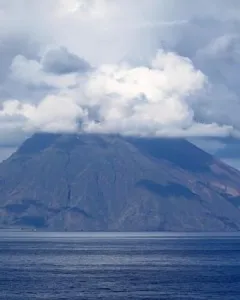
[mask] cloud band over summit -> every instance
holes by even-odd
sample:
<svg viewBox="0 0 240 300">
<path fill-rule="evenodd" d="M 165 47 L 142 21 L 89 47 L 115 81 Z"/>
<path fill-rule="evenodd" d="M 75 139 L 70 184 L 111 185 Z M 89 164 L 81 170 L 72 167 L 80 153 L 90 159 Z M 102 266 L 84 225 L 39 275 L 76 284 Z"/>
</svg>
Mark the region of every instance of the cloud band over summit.
<svg viewBox="0 0 240 300">
<path fill-rule="evenodd" d="M 79 1 L 50 1 L 20 0 L 11 2 L 7 1 L 0 1 L 0 57 L 3 66 L 0 72 L 0 93 L 1 107 L 0 116 L 1 128 L 0 137 L 8 133 L 9 139 L 16 140 L 21 136 L 37 131 L 64 132 L 86 131 L 157 136 L 238 136 L 240 123 L 238 115 L 240 107 L 237 71 L 240 63 L 239 30 L 240 22 L 237 12 L 240 12 L 240 3 L 235 1 L 202 1 L 200 6 L 195 2 L 185 0 L 179 1 L 136 0 L 130 1 L 111 0 Z"/>
</svg>

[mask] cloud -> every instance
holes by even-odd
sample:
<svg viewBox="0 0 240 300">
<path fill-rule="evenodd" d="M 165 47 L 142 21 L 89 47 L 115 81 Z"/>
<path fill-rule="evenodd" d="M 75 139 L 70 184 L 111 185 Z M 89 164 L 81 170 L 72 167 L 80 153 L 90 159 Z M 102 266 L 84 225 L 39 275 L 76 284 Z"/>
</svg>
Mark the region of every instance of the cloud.
<svg viewBox="0 0 240 300">
<path fill-rule="evenodd" d="M 11 136 L 24 136 L 35 131 L 80 131 L 115 132 L 125 134 L 177 136 L 239 136 L 240 122 L 238 115 L 240 107 L 240 92 L 238 78 L 238 72 L 240 61 L 239 33 L 240 25 L 240 2 L 233 0 L 228 1 L 222 0 L 202 1 L 198 3 L 188 0 L 120 0 L 92 0 L 46 1 L 26 0 L 12 1 L 0 0 L 0 60 L 1 64 L 0 77 L 0 124 L 3 132 L 11 132 Z"/>
<path fill-rule="evenodd" d="M 34 105 L 32 104 L 19 102 L 18 100 L 10 100 L 3 103 L 3 107 L 0 113 L 0 121 L 5 123 L 6 129 L 11 129 L 21 130 L 21 129 L 25 132 L 34 133 L 35 131 L 56 132 L 75 132 L 77 129 L 77 119 L 84 115 L 84 111 L 75 103 L 70 99 L 63 96 L 58 95 L 58 96 L 51 95 L 46 97 L 38 104 Z"/>
<path fill-rule="evenodd" d="M 131 67 L 127 65 L 106 65 L 98 69 L 89 79 L 87 83 L 85 92 L 87 101 L 86 105 L 91 109 L 95 108 L 95 114 L 97 121 L 86 124 L 86 129 L 89 130 L 104 132 L 118 132 L 128 134 L 157 135 L 168 135 L 181 134 L 179 128 L 188 135 L 187 131 L 193 126 L 193 112 L 187 103 L 188 96 L 195 94 L 203 87 L 206 79 L 202 73 L 194 68 L 190 61 L 186 58 L 180 57 L 173 53 L 166 53 L 160 50 L 157 55 L 149 67 Z"/>
<path fill-rule="evenodd" d="M 201 91 L 207 83 L 207 79 L 201 71 L 195 69 L 191 61 L 174 53 L 160 50 L 148 66 L 135 67 L 128 64 L 113 65 L 107 64 L 83 74 L 81 73 L 64 75 L 60 74 L 50 74 L 42 68 L 42 61 L 28 60 L 20 55 L 14 59 L 11 67 L 13 79 L 23 82 L 26 85 L 40 87 L 45 84 L 53 90 L 37 103 L 31 101 L 7 100 L 3 103 L 3 107 L 0 116 L 4 120 L 11 122 L 11 127 L 17 119 L 17 123 L 13 126 L 23 128 L 28 132 L 41 131 L 54 132 L 79 131 L 109 133 L 118 133 L 130 135 L 157 136 L 226 136 L 235 130 L 232 126 L 210 122 L 196 122 L 193 106 Z"/>
<path fill-rule="evenodd" d="M 33 86 L 41 88 L 42 87 L 49 87 L 49 89 L 63 89 L 69 87 L 75 83 L 76 74 L 72 74 L 72 72 L 67 73 L 63 72 L 58 72 L 60 76 L 55 75 L 57 74 L 46 72 L 44 69 L 43 61 L 40 62 L 35 60 L 30 60 L 25 57 L 21 55 L 19 55 L 14 58 L 10 67 L 9 77 L 13 80 L 24 85 L 29 86 Z"/>
<path fill-rule="evenodd" d="M 89 70 L 90 70 L 90 65 L 88 62 L 74 54 L 70 53 L 65 47 L 58 47 L 60 48 L 49 49 L 45 52 L 43 56 L 41 61 L 42 67 L 45 72 L 47 72 L 55 74 L 66 74 L 78 72 L 85 72 Z"/>
</svg>

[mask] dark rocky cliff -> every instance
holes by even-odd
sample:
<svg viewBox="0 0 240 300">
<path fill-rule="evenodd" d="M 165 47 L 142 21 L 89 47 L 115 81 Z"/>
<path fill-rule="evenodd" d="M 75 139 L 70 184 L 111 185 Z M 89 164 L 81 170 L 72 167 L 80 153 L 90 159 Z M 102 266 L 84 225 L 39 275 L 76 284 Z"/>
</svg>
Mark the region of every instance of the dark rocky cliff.
<svg viewBox="0 0 240 300">
<path fill-rule="evenodd" d="M 97 230 L 128 231 L 160 231 L 164 230 L 177 231 L 227 231 L 240 229 L 240 172 L 224 164 L 185 140 L 181 139 L 158 139 L 124 138 L 119 136 L 42 134 L 36 134 L 25 142 L 10 158 L 0 164 L 0 227 L 31 227 L 52 230 L 80 230 L 93 231 Z"/>
</svg>

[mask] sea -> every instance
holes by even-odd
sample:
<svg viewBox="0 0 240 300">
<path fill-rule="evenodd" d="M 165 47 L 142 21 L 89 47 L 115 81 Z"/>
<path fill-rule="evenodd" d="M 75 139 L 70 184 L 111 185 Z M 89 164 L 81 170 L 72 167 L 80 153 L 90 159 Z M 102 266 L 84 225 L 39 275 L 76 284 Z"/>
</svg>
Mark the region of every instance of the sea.
<svg viewBox="0 0 240 300">
<path fill-rule="evenodd" d="M 33 300 L 37 299 L 56 300 L 103 299 L 110 300 L 164 299 L 171 300 L 179 299 L 186 300 L 240 300 L 240 234 L 219 234 L 143 233 L 65 233 L 10 231 L 0 231 L 0 300 Z"/>
</svg>

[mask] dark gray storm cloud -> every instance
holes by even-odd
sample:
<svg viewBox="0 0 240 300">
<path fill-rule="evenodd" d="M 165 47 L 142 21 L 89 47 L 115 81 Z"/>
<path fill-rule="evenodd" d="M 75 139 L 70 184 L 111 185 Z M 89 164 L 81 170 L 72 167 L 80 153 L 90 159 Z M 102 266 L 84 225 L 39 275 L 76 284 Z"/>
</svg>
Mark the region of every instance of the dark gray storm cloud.
<svg viewBox="0 0 240 300">
<path fill-rule="evenodd" d="M 62 75 L 63 74 L 67 74 L 76 72 L 80 72 L 80 73 L 89 71 L 91 67 L 89 63 L 85 60 L 74 54 L 69 52 L 66 47 L 60 47 L 53 49 L 49 49 L 44 55 L 41 61 L 43 69 L 46 72 Z"/>
</svg>

